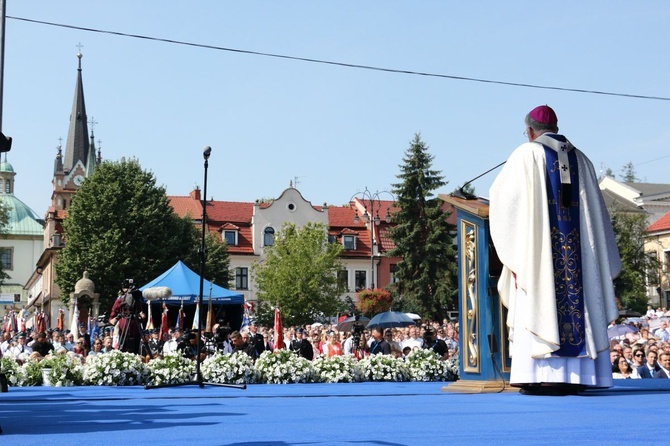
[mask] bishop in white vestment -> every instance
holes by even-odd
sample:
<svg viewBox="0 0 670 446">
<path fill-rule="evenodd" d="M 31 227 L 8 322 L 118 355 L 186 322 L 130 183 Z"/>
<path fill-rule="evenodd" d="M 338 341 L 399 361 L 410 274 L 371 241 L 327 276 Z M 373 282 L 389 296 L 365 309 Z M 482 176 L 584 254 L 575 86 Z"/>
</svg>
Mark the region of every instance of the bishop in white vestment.
<svg viewBox="0 0 670 446">
<path fill-rule="evenodd" d="M 558 134 L 557 117 L 549 106 L 539 106 L 525 116 L 529 142 L 521 145 L 513 153 L 490 188 L 490 233 L 503 269 L 498 285 L 501 300 L 508 309 L 507 321 L 512 362 L 510 383 L 528 390 L 549 387 L 571 389 L 612 386 L 612 378 L 607 331 L 608 323 L 619 316 L 612 282 L 622 268 L 611 222 L 604 204 L 592 163 L 562 135 Z"/>
</svg>

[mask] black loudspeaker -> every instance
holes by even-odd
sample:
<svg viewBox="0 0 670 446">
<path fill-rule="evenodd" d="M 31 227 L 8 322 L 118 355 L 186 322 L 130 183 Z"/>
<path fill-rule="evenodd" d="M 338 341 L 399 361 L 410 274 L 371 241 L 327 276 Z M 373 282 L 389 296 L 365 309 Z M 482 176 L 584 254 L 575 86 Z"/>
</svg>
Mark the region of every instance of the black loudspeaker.
<svg viewBox="0 0 670 446">
<path fill-rule="evenodd" d="M 0 133 L 0 153 L 7 152 L 11 151 L 12 139 L 13 138 L 5 136 L 1 131 Z"/>
</svg>

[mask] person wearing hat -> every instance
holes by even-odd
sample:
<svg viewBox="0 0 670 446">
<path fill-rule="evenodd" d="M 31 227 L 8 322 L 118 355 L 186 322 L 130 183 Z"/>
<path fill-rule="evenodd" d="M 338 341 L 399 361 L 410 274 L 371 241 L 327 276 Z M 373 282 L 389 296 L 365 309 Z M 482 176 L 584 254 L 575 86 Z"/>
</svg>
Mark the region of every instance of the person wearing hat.
<svg viewBox="0 0 670 446">
<path fill-rule="evenodd" d="M 521 388 L 525 394 L 573 394 L 587 387 L 609 387 L 613 385 L 608 349 L 607 324 L 619 317 L 612 283 L 622 268 L 612 225 L 599 188 L 597 176 L 591 161 L 564 136 L 558 133 L 558 119 L 553 109 L 545 105 L 532 109 L 524 119 L 528 142 L 521 145 L 513 152 L 490 188 L 489 222 L 492 239 L 503 268 L 498 284 L 501 301 L 508 308 L 509 350 L 512 360 L 510 384 Z"/>
<path fill-rule="evenodd" d="M 182 334 L 181 328 L 175 327 L 172 331 L 172 338 L 164 343 L 163 348 L 163 355 L 165 355 L 177 352 L 178 350 Z"/>
<path fill-rule="evenodd" d="M 26 335 L 23 331 L 17 334 L 17 340 L 15 345 L 9 348 L 6 353 L 6 356 L 19 360 L 22 358 L 27 357 L 31 354 L 33 350 L 30 347 L 26 345 Z"/>
<path fill-rule="evenodd" d="M 289 350 L 296 352 L 300 356 L 305 358 L 309 360 L 313 360 L 314 354 L 312 344 L 307 340 L 304 339 L 305 331 L 303 328 L 298 328 L 296 331 L 296 338 L 290 342 L 289 346 Z"/>
<path fill-rule="evenodd" d="M 259 357 L 265 350 L 265 343 L 263 335 L 260 333 L 258 333 L 258 328 L 257 321 L 252 319 L 249 326 L 249 338 L 248 342 L 256 351 Z"/>
</svg>

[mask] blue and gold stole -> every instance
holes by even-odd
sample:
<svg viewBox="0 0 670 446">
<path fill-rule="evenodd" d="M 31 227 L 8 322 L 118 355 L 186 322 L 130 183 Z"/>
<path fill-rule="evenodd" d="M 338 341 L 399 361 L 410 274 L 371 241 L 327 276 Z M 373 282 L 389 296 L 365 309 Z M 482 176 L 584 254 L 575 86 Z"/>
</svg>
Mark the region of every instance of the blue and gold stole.
<svg viewBox="0 0 670 446">
<path fill-rule="evenodd" d="M 554 139 L 559 139 L 556 150 L 545 145 L 546 167 L 546 183 L 551 236 L 551 241 L 555 289 L 560 340 L 560 348 L 552 354 L 558 357 L 578 357 L 586 355 L 585 326 L 580 237 L 579 186 L 577 161 L 575 152 L 562 135 L 555 135 Z"/>
</svg>

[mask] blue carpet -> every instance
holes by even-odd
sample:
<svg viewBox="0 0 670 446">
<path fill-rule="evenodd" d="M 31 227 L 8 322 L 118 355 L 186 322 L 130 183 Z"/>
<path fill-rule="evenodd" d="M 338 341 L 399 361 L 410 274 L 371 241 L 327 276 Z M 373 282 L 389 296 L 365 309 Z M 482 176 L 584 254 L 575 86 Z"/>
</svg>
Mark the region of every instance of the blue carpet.
<svg viewBox="0 0 670 446">
<path fill-rule="evenodd" d="M 203 389 L 193 386 L 146 390 L 141 387 L 122 387 L 10 388 L 9 393 L 0 393 L 0 424 L 5 432 L 0 437 L 1 446 L 26 445 L 200 445 L 357 445 L 508 444 L 639 444 L 643 440 L 641 428 L 652 422 L 654 432 L 666 432 L 670 427 L 667 404 L 670 393 L 670 380 L 621 380 L 613 389 L 586 392 L 579 396 L 556 397 L 526 396 L 515 393 L 467 395 L 441 392 L 443 383 L 391 383 L 251 385 L 245 390 L 207 386 Z"/>
</svg>

